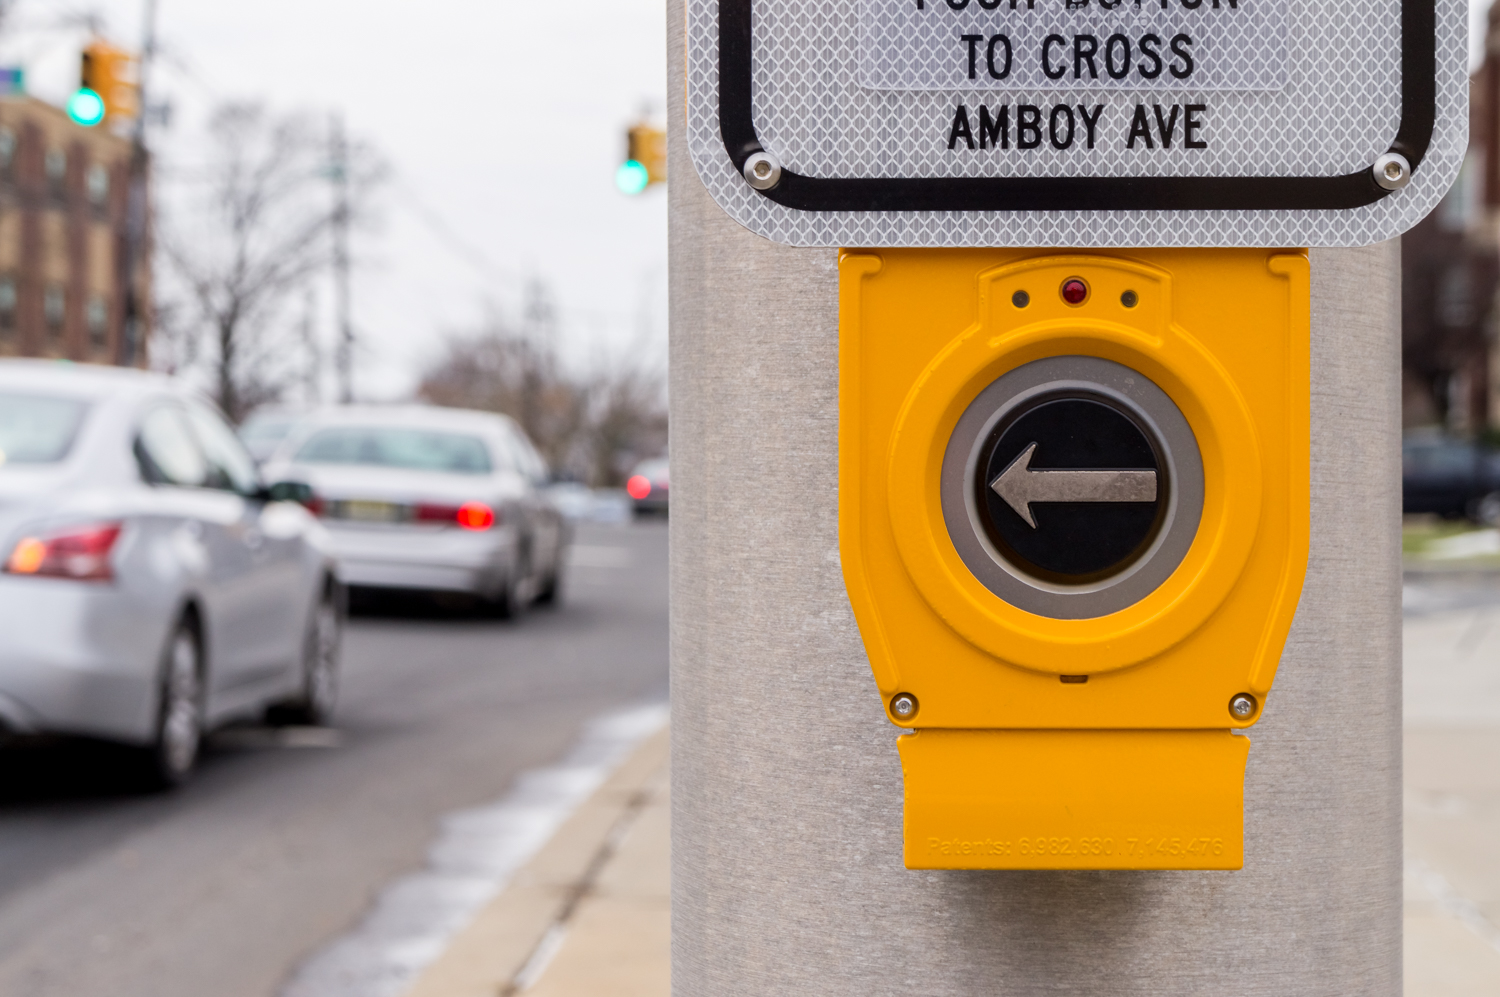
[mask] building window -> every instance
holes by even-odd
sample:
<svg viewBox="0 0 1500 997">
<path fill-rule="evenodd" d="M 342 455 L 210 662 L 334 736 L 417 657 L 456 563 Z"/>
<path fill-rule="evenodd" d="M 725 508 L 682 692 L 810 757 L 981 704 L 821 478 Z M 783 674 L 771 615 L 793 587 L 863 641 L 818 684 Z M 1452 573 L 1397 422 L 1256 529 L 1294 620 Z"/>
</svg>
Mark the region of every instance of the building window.
<svg viewBox="0 0 1500 997">
<path fill-rule="evenodd" d="M 109 174 L 107 169 L 103 164 L 95 163 L 89 167 L 86 176 L 86 185 L 88 197 L 92 205 L 96 208 L 104 208 L 109 192 Z"/>
<path fill-rule="evenodd" d="M 106 339 L 108 320 L 108 311 L 106 302 L 103 296 L 96 294 L 89 298 L 86 313 L 86 321 L 91 345 L 96 349 L 102 349 L 106 344 Z"/>
<path fill-rule="evenodd" d="M 16 281 L 11 275 L 0 276 L 0 329 L 8 332 L 14 330 L 16 326 L 16 315 L 18 299 Z"/>
<path fill-rule="evenodd" d="M 52 149 L 47 151 L 44 161 L 46 178 L 53 195 L 59 197 L 63 195 L 67 168 L 67 160 L 66 153 L 59 149 Z"/>
<path fill-rule="evenodd" d="M 0 126 L 0 171 L 9 174 L 13 167 L 17 143 L 16 135 L 13 130 L 8 127 Z"/>
<path fill-rule="evenodd" d="M 45 289 L 43 307 L 44 319 L 50 331 L 55 334 L 62 327 L 65 311 L 65 293 L 63 287 L 59 285 L 50 285 Z"/>
</svg>

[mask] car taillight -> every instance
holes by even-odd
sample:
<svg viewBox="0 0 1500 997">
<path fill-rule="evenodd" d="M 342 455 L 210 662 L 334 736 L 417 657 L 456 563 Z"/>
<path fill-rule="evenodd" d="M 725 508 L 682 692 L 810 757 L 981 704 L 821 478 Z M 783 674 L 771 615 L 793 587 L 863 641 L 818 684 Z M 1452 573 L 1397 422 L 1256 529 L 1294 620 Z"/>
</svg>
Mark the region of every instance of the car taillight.
<svg viewBox="0 0 1500 997">
<path fill-rule="evenodd" d="M 320 497 L 314 494 L 305 499 L 302 503 L 309 512 L 316 517 L 323 517 L 327 511 L 327 506 L 324 500 Z"/>
<path fill-rule="evenodd" d="M 644 475 L 636 475 L 627 480 L 626 490 L 631 499 L 642 500 L 649 496 L 652 490 L 651 481 Z"/>
<path fill-rule="evenodd" d="M 477 531 L 489 530 L 498 520 L 497 514 L 491 506 L 480 502 L 469 502 L 459 506 L 431 504 L 419 504 L 414 507 L 413 518 L 419 522 L 455 523 L 465 529 Z"/>
<path fill-rule="evenodd" d="M 496 515 L 490 506 L 479 502 L 469 502 L 459 507 L 457 514 L 457 522 L 462 528 L 477 531 L 488 530 L 496 521 Z"/>
<path fill-rule="evenodd" d="M 113 578 L 109 555 L 122 530 L 122 523 L 96 525 L 42 537 L 25 537 L 18 542 L 6 562 L 5 569 L 8 573 L 82 580 L 105 581 Z"/>
</svg>

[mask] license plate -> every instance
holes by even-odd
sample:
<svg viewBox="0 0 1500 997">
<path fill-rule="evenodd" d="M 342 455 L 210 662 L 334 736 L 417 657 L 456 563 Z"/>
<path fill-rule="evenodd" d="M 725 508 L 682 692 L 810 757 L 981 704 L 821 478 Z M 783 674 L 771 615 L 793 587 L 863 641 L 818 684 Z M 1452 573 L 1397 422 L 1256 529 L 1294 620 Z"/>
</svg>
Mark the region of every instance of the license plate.
<svg viewBox="0 0 1500 997">
<path fill-rule="evenodd" d="M 366 522 L 394 522 L 401 518 L 401 507 L 395 503 L 361 500 L 347 500 L 340 504 L 344 519 Z"/>
</svg>

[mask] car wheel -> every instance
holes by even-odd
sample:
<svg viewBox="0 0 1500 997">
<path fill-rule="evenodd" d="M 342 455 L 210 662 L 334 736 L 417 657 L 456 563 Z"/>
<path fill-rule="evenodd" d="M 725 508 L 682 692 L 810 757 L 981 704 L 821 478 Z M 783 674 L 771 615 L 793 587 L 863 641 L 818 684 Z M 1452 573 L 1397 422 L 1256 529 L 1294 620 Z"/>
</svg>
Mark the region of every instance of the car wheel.
<svg viewBox="0 0 1500 997">
<path fill-rule="evenodd" d="M 343 623 L 345 614 L 340 592 L 335 586 L 327 585 L 310 617 L 304 642 L 301 689 L 296 698 L 273 707 L 268 718 L 273 722 L 318 725 L 326 724 L 331 718 L 336 704 Z"/>
<path fill-rule="evenodd" d="M 1492 527 L 1500 525 L 1500 492 L 1491 492 L 1476 501 L 1473 506 L 1472 517 L 1479 524 Z"/>
<path fill-rule="evenodd" d="M 529 561 L 523 548 L 521 555 L 517 557 L 500 588 L 497 594 L 487 601 L 492 614 L 502 619 L 518 619 L 525 613 L 528 603 Z"/>
<path fill-rule="evenodd" d="M 154 740 L 148 751 L 148 777 L 157 788 L 168 788 L 183 784 L 195 767 L 201 742 L 203 722 L 202 654 L 199 630 L 190 618 L 184 618 L 178 625 L 167 647 L 161 669 L 158 715 Z"/>
<path fill-rule="evenodd" d="M 562 575 L 562 556 L 559 550 L 551 570 L 534 600 L 534 604 L 552 607 L 561 602 Z"/>
</svg>

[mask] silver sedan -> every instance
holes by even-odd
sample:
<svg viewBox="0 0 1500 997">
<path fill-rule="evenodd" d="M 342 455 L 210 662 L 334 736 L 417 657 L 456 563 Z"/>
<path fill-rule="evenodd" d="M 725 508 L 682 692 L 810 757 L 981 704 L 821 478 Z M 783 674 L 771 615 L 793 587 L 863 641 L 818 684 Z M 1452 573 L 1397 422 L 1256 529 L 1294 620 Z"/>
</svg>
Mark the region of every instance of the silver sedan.
<svg viewBox="0 0 1500 997">
<path fill-rule="evenodd" d="M 310 722 L 324 720 L 334 704 L 343 601 L 323 527 L 294 499 L 304 497 L 297 488 L 265 488 L 235 434 L 210 405 L 165 377 L 129 370 L 44 361 L 0 360 L 0 727 L 13 734 L 50 732 L 99 737 L 138 746 L 147 776 L 161 784 L 179 783 L 194 766 L 202 731 L 227 720 L 258 715 L 270 705 Z"/>
<path fill-rule="evenodd" d="M 567 535 L 565 522 L 543 490 L 550 473 L 519 426 L 500 414 L 421 406 L 333 408 L 304 417 L 266 465 L 268 476 L 307 484 L 312 489 L 311 507 L 328 527 L 337 553 L 341 581 L 350 586 L 466 593 L 488 601 L 501 615 L 514 616 L 530 603 L 554 601 L 559 590 Z"/>
</svg>

